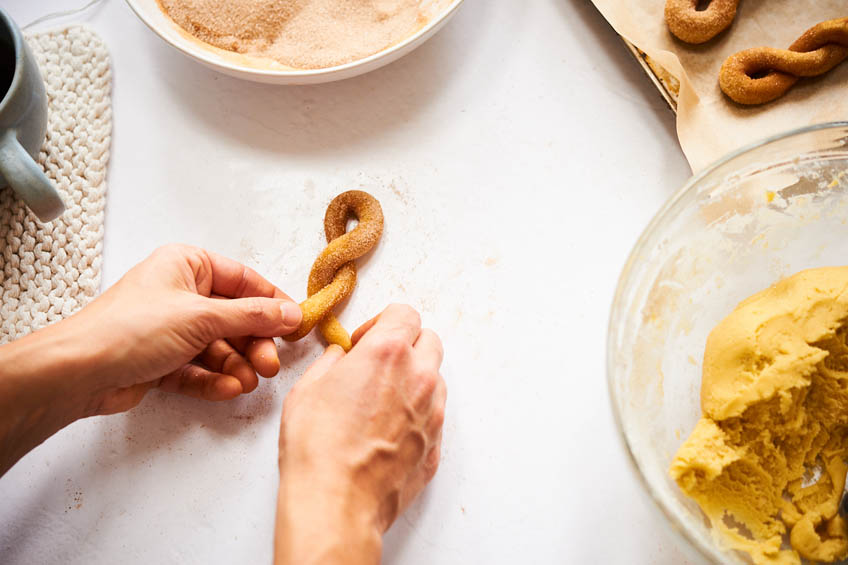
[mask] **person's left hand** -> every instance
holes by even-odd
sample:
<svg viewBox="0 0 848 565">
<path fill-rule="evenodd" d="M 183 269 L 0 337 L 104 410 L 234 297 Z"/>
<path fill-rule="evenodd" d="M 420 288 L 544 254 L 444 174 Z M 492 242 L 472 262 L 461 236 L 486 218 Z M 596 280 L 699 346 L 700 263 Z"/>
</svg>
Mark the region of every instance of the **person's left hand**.
<svg viewBox="0 0 848 565">
<path fill-rule="evenodd" d="M 255 389 L 258 383 L 256 372 L 265 377 L 273 377 L 279 371 L 279 361 L 273 337 L 285 335 L 295 330 L 301 322 L 301 309 L 286 294 L 252 270 L 234 261 L 202 249 L 183 245 L 170 245 L 158 249 L 81 312 L 43 331 L 85 337 L 90 370 L 84 379 L 91 392 L 86 415 L 109 414 L 127 410 L 138 404 L 151 387 L 214 401 L 230 399 Z"/>
</svg>

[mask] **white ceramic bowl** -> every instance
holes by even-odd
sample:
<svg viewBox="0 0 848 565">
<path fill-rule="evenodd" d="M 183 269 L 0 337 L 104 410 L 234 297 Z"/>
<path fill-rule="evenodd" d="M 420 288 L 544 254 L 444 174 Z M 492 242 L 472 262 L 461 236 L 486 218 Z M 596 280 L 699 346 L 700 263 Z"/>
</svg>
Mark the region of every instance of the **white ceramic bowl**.
<svg viewBox="0 0 848 565">
<path fill-rule="evenodd" d="M 157 0 L 127 0 L 128 4 L 140 19 L 167 43 L 198 62 L 223 73 L 247 80 L 277 84 L 314 84 L 334 81 L 352 77 L 374 70 L 394 61 L 415 49 L 438 31 L 456 12 L 464 0 L 454 0 L 439 14 L 417 32 L 401 42 L 368 57 L 342 65 L 321 69 L 295 70 L 265 59 L 246 56 L 217 48 L 194 38 L 169 18 L 161 9 Z"/>
<path fill-rule="evenodd" d="M 848 261 L 848 122 L 806 128 L 768 139 L 732 154 L 689 181 L 656 216 L 637 243 L 620 278 L 610 319 L 607 358 L 609 388 L 618 428 L 639 478 L 670 524 L 686 540 L 697 562 L 747 564 L 746 558 L 723 548 L 694 501 L 686 497 L 668 476 L 669 465 L 677 449 L 693 429 L 699 417 L 701 368 L 707 333 L 743 299 L 800 270 L 813 267 L 845 265 Z"/>
</svg>

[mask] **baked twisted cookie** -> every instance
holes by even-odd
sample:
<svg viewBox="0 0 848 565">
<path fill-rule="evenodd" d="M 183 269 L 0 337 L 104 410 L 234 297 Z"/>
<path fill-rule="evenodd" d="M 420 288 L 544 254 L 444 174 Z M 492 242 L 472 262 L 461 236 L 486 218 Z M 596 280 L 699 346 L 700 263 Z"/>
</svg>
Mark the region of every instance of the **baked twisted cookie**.
<svg viewBox="0 0 848 565">
<path fill-rule="evenodd" d="M 751 48 L 732 55 L 723 63 L 719 75 L 720 88 L 730 98 L 739 104 L 754 105 L 769 102 L 783 95 L 802 77 L 811 77 L 826 73 L 848 57 L 848 17 L 821 22 L 808 30 L 786 50 L 767 47 Z"/>
<path fill-rule="evenodd" d="M 711 39 L 730 26 L 735 17 L 739 0 L 712 0 L 704 10 L 697 10 L 699 0 L 667 0 L 665 7 L 665 18 L 671 33 L 684 42 L 695 44 L 703 43 Z"/>
<path fill-rule="evenodd" d="M 356 268 L 353 261 L 366 253 L 376 245 L 382 235 L 384 220 L 380 204 L 374 197 L 363 191 L 352 190 L 343 193 L 334 198 L 326 210 L 324 221 L 325 233 L 328 244 L 315 260 L 309 276 L 307 290 L 308 298 L 299 305 L 304 315 L 299 330 L 283 338 L 288 341 L 295 341 L 305 336 L 317 325 L 328 344 L 337 344 L 347 351 L 352 348 L 351 337 L 333 314 L 332 309 L 351 294 L 356 282 Z M 359 224 L 350 232 L 346 233 L 348 220 L 354 216 Z"/>
</svg>

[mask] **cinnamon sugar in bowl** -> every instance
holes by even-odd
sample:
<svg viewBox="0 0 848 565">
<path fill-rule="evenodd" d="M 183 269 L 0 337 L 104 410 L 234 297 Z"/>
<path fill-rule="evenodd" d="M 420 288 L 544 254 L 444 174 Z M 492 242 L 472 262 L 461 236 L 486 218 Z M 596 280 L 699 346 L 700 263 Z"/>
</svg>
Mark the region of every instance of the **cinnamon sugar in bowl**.
<svg viewBox="0 0 848 565">
<path fill-rule="evenodd" d="M 202 64 L 229 75 L 254 81 L 279 84 L 313 84 L 349 78 L 379 68 L 410 52 L 438 31 L 456 11 L 463 0 L 387 0 L 350 4 L 351 9 L 346 9 L 346 0 L 126 0 L 142 21 L 170 45 Z M 334 4 L 345 8 L 334 17 L 321 17 L 332 10 Z M 390 10 L 377 12 L 372 4 L 389 6 Z"/>
</svg>

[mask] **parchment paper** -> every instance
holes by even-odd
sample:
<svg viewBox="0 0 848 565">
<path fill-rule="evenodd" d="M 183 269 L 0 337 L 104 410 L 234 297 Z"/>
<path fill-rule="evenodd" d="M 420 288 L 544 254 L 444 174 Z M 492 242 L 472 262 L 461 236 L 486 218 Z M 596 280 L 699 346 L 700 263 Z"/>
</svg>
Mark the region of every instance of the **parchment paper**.
<svg viewBox="0 0 848 565">
<path fill-rule="evenodd" d="M 729 152 L 768 136 L 811 124 L 848 119 L 848 60 L 822 77 L 801 80 L 788 94 L 769 104 L 752 107 L 737 105 L 724 96 L 718 85 L 718 72 L 726 56 L 749 47 L 766 46 L 785 48 L 810 27 L 821 21 L 848 16 L 848 0 L 741 0 L 734 25 L 706 44 L 692 46 L 678 40 L 668 31 L 663 15 L 665 0 L 592 0 L 616 31 L 666 68 L 681 84 L 678 105 L 677 132 L 682 149 L 695 173 Z"/>
</svg>

